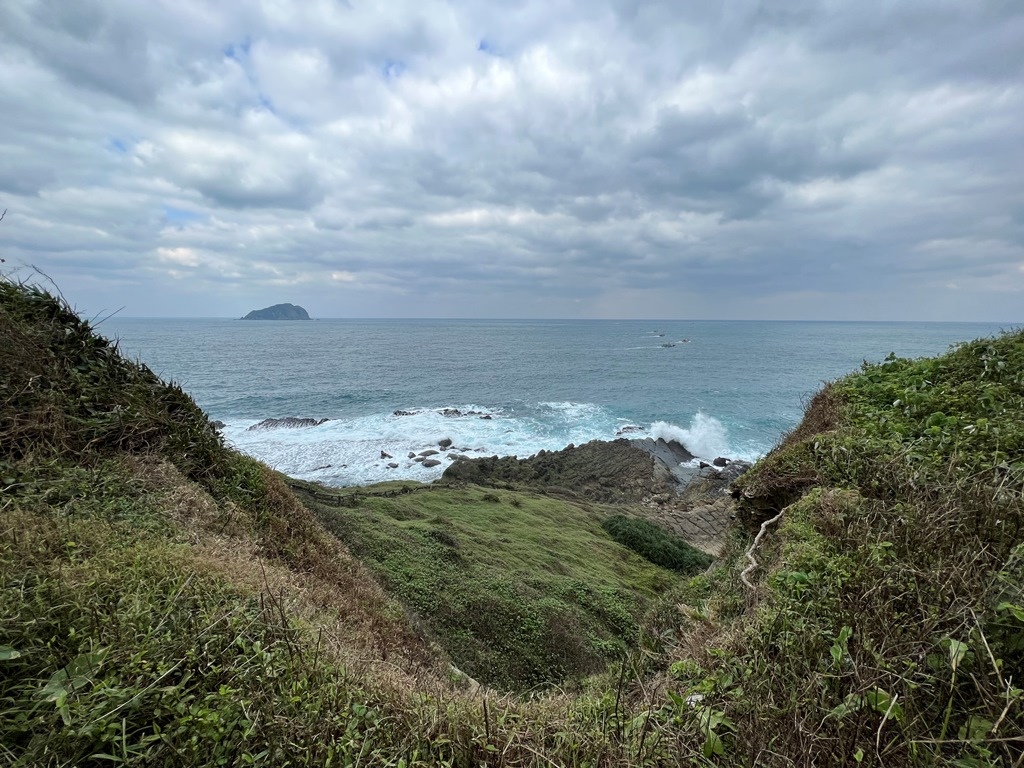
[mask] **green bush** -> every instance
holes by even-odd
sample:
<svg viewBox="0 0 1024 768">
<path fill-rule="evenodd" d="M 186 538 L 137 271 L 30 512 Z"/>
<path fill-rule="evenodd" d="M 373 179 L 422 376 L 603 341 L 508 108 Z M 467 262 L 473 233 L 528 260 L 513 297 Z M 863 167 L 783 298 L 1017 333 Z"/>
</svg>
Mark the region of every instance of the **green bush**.
<svg viewBox="0 0 1024 768">
<path fill-rule="evenodd" d="M 712 557 L 694 548 L 680 538 L 673 535 L 656 525 L 646 520 L 618 515 L 607 518 L 602 524 L 602 528 L 617 542 L 631 549 L 656 565 L 688 575 L 696 573 L 707 568 L 714 561 Z"/>
</svg>

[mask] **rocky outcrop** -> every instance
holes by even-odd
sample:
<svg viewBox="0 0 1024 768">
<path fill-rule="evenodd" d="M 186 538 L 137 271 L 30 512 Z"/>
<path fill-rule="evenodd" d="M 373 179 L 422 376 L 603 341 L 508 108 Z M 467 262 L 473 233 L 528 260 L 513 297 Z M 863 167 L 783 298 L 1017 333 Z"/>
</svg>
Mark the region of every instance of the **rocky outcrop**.
<svg viewBox="0 0 1024 768">
<path fill-rule="evenodd" d="M 457 408 L 445 408 L 437 411 L 437 413 L 447 418 L 457 418 L 475 416 L 482 418 L 491 418 L 491 415 L 484 412 L 471 410 L 467 411 L 462 411 Z"/>
<path fill-rule="evenodd" d="M 250 311 L 242 320 L 309 320 L 311 319 L 306 310 L 300 306 L 295 305 L 288 303 L 284 303 L 261 309 Z"/>
<path fill-rule="evenodd" d="M 612 441 L 595 441 L 553 452 L 542 451 L 532 457 L 520 460 L 513 457 L 496 457 L 474 459 L 458 458 L 445 470 L 442 481 L 452 483 L 464 482 L 482 485 L 516 486 L 532 488 L 543 492 L 570 493 L 597 501 L 638 502 L 653 495 L 674 493 L 678 481 L 666 465 L 647 452 L 623 439 Z"/>
<path fill-rule="evenodd" d="M 318 419 L 298 417 L 286 417 L 282 418 L 268 418 L 258 423 L 248 427 L 247 431 L 287 428 L 306 428 L 318 426 L 330 420 L 326 418 Z"/>
<path fill-rule="evenodd" d="M 551 452 L 542 451 L 533 457 L 520 460 L 513 457 L 470 458 L 458 455 L 443 474 L 442 482 L 528 489 L 550 494 L 569 495 L 598 502 L 627 504 L 652 521 L 672 531 L 703 551 L 718 557 L 726 541 L 726 530 L 735 516 L 735 504 L 729 493 L 730 485 L 752 465 L 742 461 L 728 461 L 723 469 L 705 463 L 701 469 L 693 466 L 694 456 L 679 442 L 649 439 L 622 439 L 611 441 L 596 441 Z"/>
<path fill-rule="evenodd" d="M 642 438 L 629 441 L 632 445 L 646 452 L 669 469 L 679 482 L 686 484 L 694 474 L 692 467 L 680 466 L 692 461 L 695 457 L 680 443 L 676 441 L 667 441 L 662 439 Z"/>
</svg>

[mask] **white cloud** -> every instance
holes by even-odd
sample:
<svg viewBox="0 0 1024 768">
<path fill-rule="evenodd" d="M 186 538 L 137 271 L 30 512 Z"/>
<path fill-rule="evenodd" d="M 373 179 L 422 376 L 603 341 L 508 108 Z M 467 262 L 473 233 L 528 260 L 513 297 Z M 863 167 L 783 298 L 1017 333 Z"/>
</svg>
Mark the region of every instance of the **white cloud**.
<svg viewBox="0 0 1024 768">
<path fill-rule="evenodd" d="M 967 318 L 1017 318 L 1024 232 L 1021 227 L 1024 101 L 1024 13 L 1005 3 L 847 3 L 774 8 L 744 1 L 721 6 L 629 2 L 395 3 L 387 5 L 245 0 L 166 2 L 11 0 L 0 33 L 0 207 L 7 207 L 1 256 L 47 268 L 81 304 L 139 302 L 126 313 L 238 314 L 285 288 L 300 290 L 313 313 L 636 316 L 647 311 L 685 316 L 851 316 L 934 317 L 940 305 L 921 286 L 959 286 L 941 312 Z"/>
</svg>

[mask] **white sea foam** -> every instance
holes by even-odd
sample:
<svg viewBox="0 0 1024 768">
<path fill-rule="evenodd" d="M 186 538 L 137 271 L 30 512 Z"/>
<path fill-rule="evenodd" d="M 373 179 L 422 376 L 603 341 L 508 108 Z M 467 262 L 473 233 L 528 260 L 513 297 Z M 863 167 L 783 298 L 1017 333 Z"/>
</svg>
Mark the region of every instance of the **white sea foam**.
<svg viewBox="0 0 1024 768">
<path fill-rule="evenodd" d="M 549 402 L 507 410 L 471 405 L 402 408 L 412 415 L 396 416 L 390 412 L 330 421 L 316 427 L 247 431 L 254 421 L 228 422 L 223 434 L 233 445 L 289 475 L 336 485 L 359 485 L 396 479 L 437 480 L 451 461 L 447 454 L 518 456 L 527 457 L 541 450 L 558 450 L 571 443 L 579 444 L 595 439 L 613 439 L 619 423 L 607 410 L 590 403 Z M 442 452 L 431 457 L 442 462 L 440 466 L 427 468 L 407 457 L 431 448 Z M 441 415 L 445 407 L 475 414 L 455 417 Z M 439 443 L 446 438 L 453 442 L 449 448 L 439 449 Z M 389 468 L 388 463 L 398 463 L 398 468 Z M 381 458 L 382 450 L 392 458 Z"/>
<path fill-rule="evenodd" d="M 691 420 L 689 428 L 684 428 L 662 421 L 655 422 L 650 429 L 651 438 L 677 441 L 698 458 L 710 460 L 720 456 L 735 457 L 729 446 L 726 428 L 719 420 L 701 411 L 695 414 Z"/>
<path fill-rule="evenodd" d="M 545 402 L 500 409 L 474 404 L 401 408 L 411 415 L 397 416 L 390 412 L 332 420 L 315 427 L 247 431 L 255 421 L 228 421 L 223 434 L 233 445 L 289 475 L 339 486 L 370 484 L 387 480 L 406 479 L 428 482 L 439 478 L 452 461 L 448 454 L 479 457 L 492 455 L 526 457 L 543 450 L 553 451 L 597 439 L 613 440 L 626 424 L 637 427 L 622 435 L 631 438 L 652 437 L 678 441 L 702 459 L 711 460 L 718 456 L 753 459 L 729 445 L 726 429 L 720 421 L 702 412 L 695 414 L 687 429 L 659 420 L 646 429 L 593 403 Z M 430 449 L 441 451 L 432 458 L 441 462 L 437 467 L 425 467 L 408 456 Z M 468 415 L 454 417 L 441 415 L 447 407 Z M 451 439 L 451 447 L 439 448 L 440 441 Z"/>
</svg>

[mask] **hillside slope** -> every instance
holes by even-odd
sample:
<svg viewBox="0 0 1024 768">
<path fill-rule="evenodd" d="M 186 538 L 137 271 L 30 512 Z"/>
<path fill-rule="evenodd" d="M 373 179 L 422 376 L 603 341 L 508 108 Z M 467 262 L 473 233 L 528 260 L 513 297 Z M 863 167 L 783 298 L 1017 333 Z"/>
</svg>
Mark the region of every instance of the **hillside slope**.
<svg viewBox="0 0 1024 768">
<path fill-rule="evenodd" d="M 696 580 L 681 599 L 689 602 L 691 619 L 671 655 L 678 696 L 698 695 L 719 728 L 710 730 L 711 749 L 744 762 L 772 765 L 822 765 L 827 764 L 1019 766 L 1024 758 L 1024 352 L 1024 332 L 963 344 L 939 358 L 912 360 L 890 358 L 827 386 L 811 401 L 802 424 L 752 470 L 733 483 L 740 519 L 760 540 L 713 580 Z"/>
<path fill-rule="evenodd" d="M 384 688 L 444 671 L 443 662 L 359 563 L 294 498 L 280 477 L 259 463 L 226 449 L 203 413 L 179 387 L 163 383 L 145 367 L 126 360 L 61 301 L 35 288 L 0 280 L 0 670 L 0 764 L 83 765 L 99 759 L 140 764 L 232 764 L 251 759 L 273 766 L 302 753 L 314 764 L 341 749 L 330 740 L 361 731 L 360 715 L 370 694 L 344 680 L 344 667 L 381 668 Z"/>
<path fill-rule="evenodd" d="M 460 765 L 528 766 L 752 765 L 1022 766 L 1024 755 L 1024 333 L 973 342 L 933 360 L 886 360 L 828 386 L 811 401 L 802 424 L 734 486 L 739 520 L 726 555 L 706 574 L 678 581 L 664 600 L 654 600 L 663 572 L 632 561 L 633 589 L 648 600 L 634 648 L 570 693 L 557 689 L 517 697 L 465 686 L 452 678 L 445 653 L 430 643 L 438 628 L 410 620 L 398 597 L 413 602 L 388 575 L 443 554 L 476 568 L 485 554 L 499 567 L 534 555 L 516 515 L 579 514 L 591 536 L 600 535 L 586 506 L 573 512 L 550 498 L 497 489 L 441 488 L 404 498 L 304 507 L 278 474 L 228 449 L 188 395 L 121 356 L 60 300 L 37 289 L 0 279 L 0 765 Z M 508 515 L 507 550 L 476 546 L 483 506 Z M 561 531 L 535 531 L 558 551 L 572 549 Z M 361 552 L 371 569 L 356 560 L 325 523 Z M 387 537 L 404 537 L 391 558 Z"/>
</svg>

